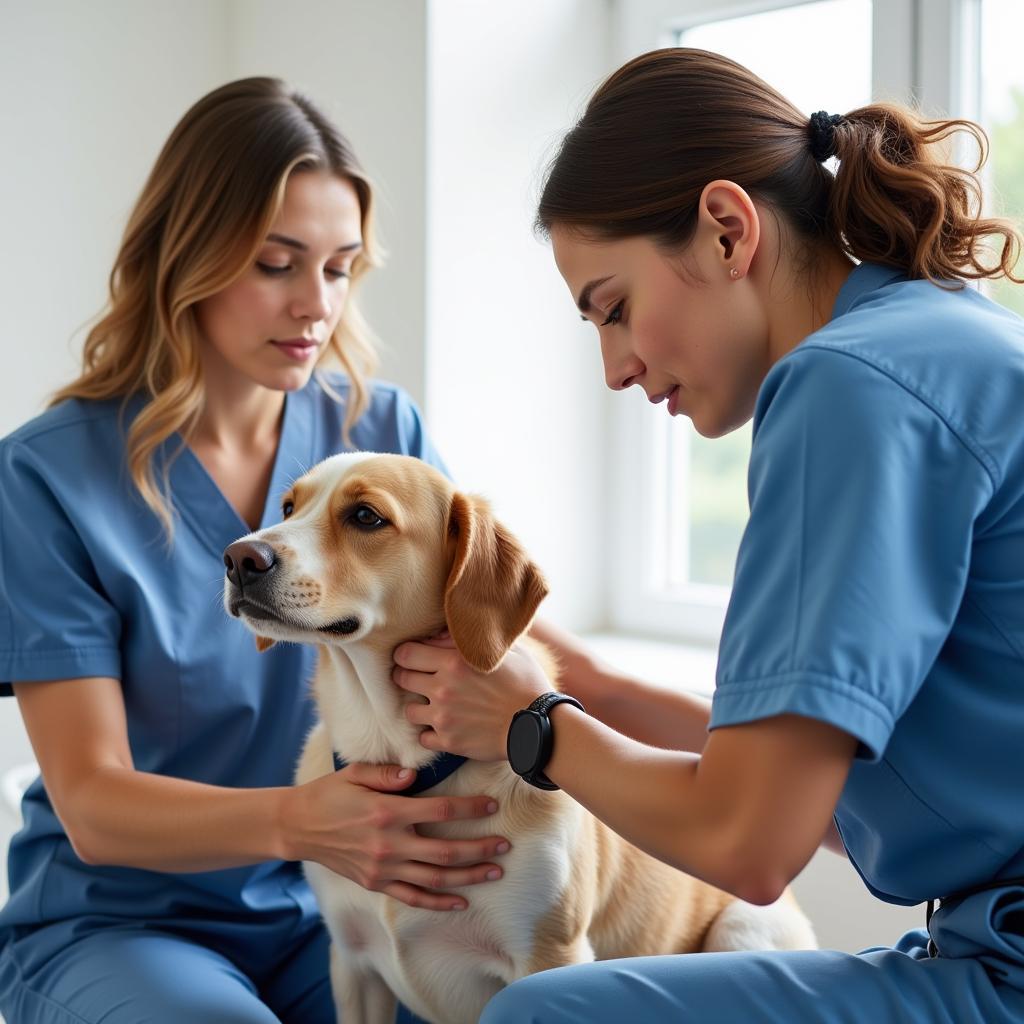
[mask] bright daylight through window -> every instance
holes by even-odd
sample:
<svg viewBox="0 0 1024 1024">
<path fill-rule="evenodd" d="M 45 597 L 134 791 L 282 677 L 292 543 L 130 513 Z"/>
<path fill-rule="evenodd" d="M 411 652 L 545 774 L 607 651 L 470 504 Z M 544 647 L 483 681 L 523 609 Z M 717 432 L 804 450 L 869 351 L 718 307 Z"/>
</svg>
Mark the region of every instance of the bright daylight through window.
<svg viewBox="0 0 1024 1024">
<path fill-rule="evenodd" d="M 1019 0 L 984 0 L 982 10 L 980 66 L 981 70 L 981 119 L 990 139 L 991 150 L 985 183 L 990 212 L 1011 217 L 1019 223 L 1024 219 L 1024 62 L 1021 58 L 1021 43 L 1024 38 L 1024 4 Z M 1024 316 L 1024 286 L 998 280 L 988 289 L 992 297 Z M 1018 275 L 1023 268 L 1023 264 L 1018 266 Z"/>
<path fill-rule="evenodd" d="M 822 0 L 813 3 L 695 26 L 679 33 L 678 44 L 720 52 L 744 65 L 782 92 L 807 114 L 820 109 L 839 114 L 871 101 L 871 0 Z M 658 422 L 659 447 L 667 459 L 669 512 L 664 522 L 664 590 L 675 594 L 714 599 L 716 590 L 730 586 L 737 548 L 747 518 L 746 471 L 750 445 L 750 425 L 724 438 L 708 440 L 697 435 L 689 421 L 681 417 L 674 421 Z M 816 46 L 817 39 L 843 39 L 842 47 Z M 799 62 L 793 60 L 794 52 L 801 54 Z"/>
</svg>

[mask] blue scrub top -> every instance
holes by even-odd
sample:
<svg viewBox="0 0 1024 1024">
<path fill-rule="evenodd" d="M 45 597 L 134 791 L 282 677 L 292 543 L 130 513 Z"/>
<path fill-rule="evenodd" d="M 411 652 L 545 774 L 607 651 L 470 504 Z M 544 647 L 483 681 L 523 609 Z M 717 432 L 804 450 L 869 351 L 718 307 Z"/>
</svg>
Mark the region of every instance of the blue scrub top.
<svg viewBox="0 0 1024 1024">
<path fill-rule="evenodd" d="M 309 646 L 282 644 L 258 655 L 251 633 L 222 610 L 223 549 L 250 529 L 229 504 L 196 457 L 175 436 L 165 443 L 156 468 L 169 462 L 176 531 L 171 548 L 159 522 L 138 495 L 127 472 L 119 401 L 90 402 L 71 400 L 47 411 L 0 442 L 0 694 L 11 695 L 10 682 L 107 675 L 122 681 L 132 755 L 137 770 L 230 787 L 269 787 L 289 784 L 314 714 L 307 689 L 316 652 Z M 315 902 L 297 864 L 275 861 L 226 870 L 176 874 L 84 864 L 74 853 L 39 779 L 23 798 L 24 825 L 9 848 L 10 901 L 0 912 L 0 943 L 54 921 L 76 922 L 74 932 L 122 921 L 236 920 L 255 914 L 295 920 L 297 930 L 317 916 Z M 295 478 L 324 458 L 341 451 L 344 409 L 313 379 L 303 390 L 286 395 L 283 425 L 261 527 L 280 521 L 279 498 Z M 408 395 L 392 385 L 374 381 L 371 406 L 350 432 L 354 449 L 410 454 L 445 470 Z M 349 393 L 346 380 L 332 376 L 328 382 L 343 398 Z M 142 403 L 130 404 L 125 427 Z"/>
<path fill-rule="evenodd" d="M 712 729 L 790 712 L 828 722 L 857 737 L 860 746 L 835 816 L 851 859 L 872 891 L 886 901 L 909 905 L 1024 872 L 1024 321 L 971 289 L 948 290 L 877 265 L 860 265 L 839 292 L 831 321 L 775 364 L 763 383 L 756 405 L 749 481 L 750 519 L 739 551 L 735 583 L 722 637 Z"/>
</svg>

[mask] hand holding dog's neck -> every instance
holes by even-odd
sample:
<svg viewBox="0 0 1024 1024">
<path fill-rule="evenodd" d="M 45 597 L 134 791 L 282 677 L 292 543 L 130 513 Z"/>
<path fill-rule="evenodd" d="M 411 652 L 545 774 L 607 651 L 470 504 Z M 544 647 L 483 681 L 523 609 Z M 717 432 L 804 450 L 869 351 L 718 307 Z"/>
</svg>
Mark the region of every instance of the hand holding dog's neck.
<svg viewBox="0 0 1024 1024">
<path fill-rule="evenodd" d="M 419 744 L 420 727 L 409 723 L 403 709 L 413 698 L 394 684 L 391 678 L 394 644 L 390 642 L 383 645 L 358 642 L 343 646 L 323 645 L 314 688 L 320 717 L 324 724 L 336 753 L 349 762 L 400 764 L 405 767 L 419 768 L 433 760 L 436 755 Z"/>
</svg>

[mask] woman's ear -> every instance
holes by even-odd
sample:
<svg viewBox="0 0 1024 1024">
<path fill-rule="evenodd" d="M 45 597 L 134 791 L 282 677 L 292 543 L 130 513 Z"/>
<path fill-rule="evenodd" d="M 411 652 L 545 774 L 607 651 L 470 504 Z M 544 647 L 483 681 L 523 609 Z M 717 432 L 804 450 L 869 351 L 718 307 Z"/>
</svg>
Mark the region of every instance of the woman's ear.
<svg viewBox="0 0 1024 1024">
<path fill-rule="evenodd" d="M 454 550 L 445 593 L 445 610 L 448 626 L 456 646 L 467 662 L 479 671 L 490 672 L 496 668 L 515 640 L 526 630 L 548 589 L 540 570 L 528 557 L 518 542 L 495 518 L 484 499 L 455 493 L 449 511 L 448 531 Z"/>
<path fill-rule="evenodd" d="M 726 277 L 733 281 L 746 276 L 760 240 L 760 218 L 757 208 L 745 190 L 734 182 L 722 178 L 709 183 L 703 190 L 698 205 L 698 220 L 700 232 L 712 245 L 715 259 Z"/>
</svg>

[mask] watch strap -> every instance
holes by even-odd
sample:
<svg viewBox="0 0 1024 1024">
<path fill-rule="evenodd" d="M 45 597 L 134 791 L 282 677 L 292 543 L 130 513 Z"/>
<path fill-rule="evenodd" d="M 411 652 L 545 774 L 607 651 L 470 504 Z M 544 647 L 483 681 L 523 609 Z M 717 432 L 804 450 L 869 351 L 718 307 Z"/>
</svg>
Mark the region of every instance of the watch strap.
<svg viewBox="0 0 1024 1024">
<path fill-rule="evenodd" d="M 585 708 L 579 700 L 567 694 L 553 691 L 539 696 L 532 702 L 527 710 L 533 711 L 547 716 L 553 707 L 560 703 L 570 703 L 585 712 Z"/>
<path fill-rule="evenodd" d="M 569 703 L 585 712 L 585 708 L 579 700 L 567 694 L 556 691 L 552 691 L 537 697 L 526 710 L 542 716 L 548 723 L 548 729 L 552 728 L 549 716 L 550 711 L 560 703 Z M 531 772 L 521 776 L 524 780 L 534 787 L 547 791 L 555 791 L 560 788 L 548 778 L 544 771 L 547 760 Z M 548 761 L 553 751 L 553 734 L 548 755 Z"/>
</svg>

